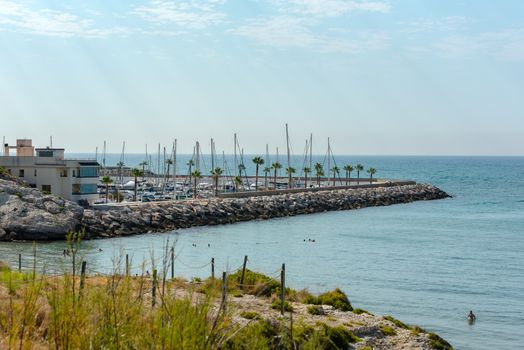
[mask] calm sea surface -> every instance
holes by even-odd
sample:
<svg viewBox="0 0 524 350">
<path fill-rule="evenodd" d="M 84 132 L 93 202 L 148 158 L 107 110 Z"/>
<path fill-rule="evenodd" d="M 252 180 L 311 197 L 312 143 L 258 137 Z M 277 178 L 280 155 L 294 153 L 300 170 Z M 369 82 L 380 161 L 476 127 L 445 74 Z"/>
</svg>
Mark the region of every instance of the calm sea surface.
<svg viewBox="0 0 524 350">
<path fill-rule="evenodd" d="M 354 306 L 364 308 L 376 314 L 391 314 L 405 322 L 416 324 L 442 335 L 458 349 L 524 349 L 522 334 L 524 325 L 524 157 L 356 157 L 336 156 L 338 165 L 361 163 L 377 168 L 379 177 L 410 179 L 434 184 L 453 195 L 452 199 L 340 212 L 332 212 L 288 218 L 181 230 L 172 233 L 156 234 L 84 242 L 84 253 L 90 269 L 108 273 L 116 257 L 123 252 L 131 254 L 134 267 L 155 255 L 158 267 L 166 240 L 176 241 L 176 275 L 205 277 L 210 274 L 209 259 L 215 257 L 218 271 L 234 270 L 240 266 L 244 255 L 249 255 L 248 267 L 275 276 L 281 263 L 285 263 L 290 286 L 318 292 L 337 287 L 347 292 Z M 64 243 L 38 243 L 38 268 L 50 271 L 62 269 Z M 31 243 L 0 243 L 0 259 L 16 264 L 18 253 L 23 253 L 25 268 L 32 265 Z M 468 325 L 465 314 L 471 309 L 478 315 L 476 324 Z M 130 155 L 125 159 L 126 165 L 135 166 L 144 156 Z M 116 162 L 120 156 L 109 155 L 107 164 Z M 295 167 L 301 167 L 301 161 L 297 157 Z M 308 238 L 315 239 L 315 243 L 306 242 Z M 177 169 L 180 175 L 186 169 Z"/>
</svg>

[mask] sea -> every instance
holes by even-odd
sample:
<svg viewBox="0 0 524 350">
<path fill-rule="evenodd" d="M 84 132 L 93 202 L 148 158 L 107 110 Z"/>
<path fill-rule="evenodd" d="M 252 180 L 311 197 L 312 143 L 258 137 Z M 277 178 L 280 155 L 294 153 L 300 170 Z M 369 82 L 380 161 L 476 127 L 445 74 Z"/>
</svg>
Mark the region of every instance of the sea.
<svg viewBox="0 0 524 350">
<path fill-rule="evenodd" d="M 286 280 L 290 287 L 318 293 L 338 287 L 346 292 L 353 305 L 378 315 L 392 315 L 406 323 L 418 325 L 443 337 L 459 350 L 523 349 L 524 307 L 524 157 L 333 156 L 330 163 L 339 166 L 361 163 L 366 168 L 375 167 L 379 178 L 406 179 L 435 185 L 450 194 L 453 198 L 347 211 L 340 211 L 227 225 L 183 229 L 165 233 L 151 233 L 121 238 L 102 239 L 82 242 L 81 254 L 87 262 L 89 273 L 109 273 L 123 264 L 125 253 L 131 257 L 132 273 L 142 273 L 142 269 L 162 268 L 166 246 L 175 246 L 175 274 L 189 279 L 207 277 L 211 274 L 210 259 L 215 258 L 217 275 L 223 271 L 233 272 L 242 266 L 244 256 L 248 256 L 247 267 L 278 278 L 281 264 L 286 265 Z M 63 258 L 64 242 L 36 243 L 37 270 L 55 273 L 69 268 L 69 258 Z M 1 242 L 0 259 L 17 266 L 19 253 L 25 270 L 33 267 L 33 242 Z M 121 159 L 128 166 L 136 166 L 145 159 L 145 155 L 128 155 L 124 158 L 115 154 L 106 156 L 106 165 L 113 165 Z M 233 156 L 215 158 L 214 165 L 229 169 L 226 173 L 233 173 L 234 162 Z M 180 155 L 177 161 L 177 174 L 187 173 L 186 165 L 189 155 Z M 208 174 L 212 163 L 210 157 L 202 157 L 201 171 Z M 310 162 L 299 157 L 291 157 L 292 165 L 299 169 Z M 255 174 L 251 156 L 243 156 L 248 174 Z M 478 316 L 475 323 L 469 324 L 466 316 L 471 309 Z M 327 157 L 315 156 L 312 161 L 327 165 Z M 287 158 L 280 156 L 279 160 L 286 168 Z M 148 158 L 149 163 L 163 163 L 163 155 L 161 161 Z M 266 163 L 274 162 L 277 156 L 270 156 Z"/>
</svg>

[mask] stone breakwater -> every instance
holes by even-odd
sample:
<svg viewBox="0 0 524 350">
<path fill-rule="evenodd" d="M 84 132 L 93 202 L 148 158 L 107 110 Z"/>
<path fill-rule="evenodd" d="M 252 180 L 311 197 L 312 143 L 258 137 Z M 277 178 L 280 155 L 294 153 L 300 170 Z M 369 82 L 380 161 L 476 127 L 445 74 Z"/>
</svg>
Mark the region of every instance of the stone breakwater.
<svg viewBox="0 0 524 350">
<path fill-rule="evenodd" d="M 107 237 L 166 231 L 197 226 L 227 224 L 244 221 L 267 219 L 336 210 L 346 210 L 374 206 L 382 206 L 424 200 L 439 199 L 449 197 L 446 193 L 433 186 L 423 184 L 378 186 L 363 188 L 339 189 L 314 192 L 284 193 L 278 195 L 234 198 L 217 198 L 202 200 L 172 201 L 147 203 L 133 203 L 85 209 L 74 203 L 52 195 L 46 195 L 36 189 L 29 188 L 17 182 L 0 178 L 0 240 L 64 240 L 67 232 L 84 229 L 87 238 Z"/>
<path fill-rule="evenodd" d="M 245 221 L 283 217 L 337 210 L 347 210 L 375 206 L 384 206 L 415 201 L 440 199 L 450 197 L 447 193 L 431 185 L 415 184 L 415 185 L 379 187 L 360 189 L 324 191 L 318 192 L 307 192 L 258 197 L 196 200 L 169 202 L 160 202 L 137 204 L 130 204 L 108 209 L 84 209 L 81 225 L 89 237 L 106 237 L 165 231 L 196 226 L 227 224 Z"/>
</svg>

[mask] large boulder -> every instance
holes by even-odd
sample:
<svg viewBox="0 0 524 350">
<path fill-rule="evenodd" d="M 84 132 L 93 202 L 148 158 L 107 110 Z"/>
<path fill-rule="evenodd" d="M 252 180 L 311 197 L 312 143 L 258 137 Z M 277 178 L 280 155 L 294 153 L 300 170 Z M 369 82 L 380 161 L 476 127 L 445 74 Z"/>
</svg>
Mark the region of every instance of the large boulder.
<svg viewBox="0 0 524 350">
<path fill-rule="evenodd" d="M 79 229 L 83 214 L 83 208 L 77 204 L 63 199 L 53 195 L 44 195 L 40 190 L 24 187 L 15 182 L 0 179 L 0 240 L 45 240 L 64 239 L 67 232 Z"/>
</svg>

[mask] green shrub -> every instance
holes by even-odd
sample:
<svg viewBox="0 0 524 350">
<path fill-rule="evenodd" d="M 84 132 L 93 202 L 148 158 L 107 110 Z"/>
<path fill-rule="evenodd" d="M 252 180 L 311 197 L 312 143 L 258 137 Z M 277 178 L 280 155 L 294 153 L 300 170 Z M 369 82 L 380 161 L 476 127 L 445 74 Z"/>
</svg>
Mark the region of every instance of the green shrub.
<svg viewBox="0 0 524 350">
<path fill-rule="evenodd" d="M 396 319 L 389 315 L 385 316 L 382 318 L 391 322 L 397 326 L 397 327 L 407 329 L 411 329 L 411 327 L 400 321 Z"/>
<path fill-rule="evenodd" d="M 412 326 L 411 329 L 412 334 L 417 335 L 422 334 L 420 333 L 425 333 L 426 331 L 422 328 L 418 326 Z"/>
<path fill-rule="evenodd" d="M 322 306 L 316 305 L 311 305 L 307 307 L 307 312 L 312 315 L 323 315 L 324 313 Z"/>
<path fill-rule="evenodd" d="M 441 337 L 434 333 L 429 333 L 428 337 L 429 337 L 431 347 L 436 350 L 453 350 L 452 346 L 445 340 L 441 338 Z"/>
<path fill-rule="evenodd" d="M 304 304 L 325 305 L 330 305 L 339 310 L 344 311 L 352 311 L 353 309 L 350 302 L 347 297 L 345 293 L 338 288 L 334 289 L 336 290 L 326 292 L 322 294 L 317 297 L 313 296 L 307 296 L 304 300 Z"/>
<path fill-rule="evenodd" d="M 280 310 L 281 308 L 281 300 L 279 299 L 275 299 L 271 304 L 271 308 L 273 309 Z M 288 312 L 292 312 L 293 311 L 293 307 L 286 301 L 284 301 L 284 311 Z"/>
<path fill-rule="evenodd" d="M 270 296 L 275 293 L 280 289 L 280 284 L 278 281 L 260 273 L 254 272 L 248 269 L 245 270 L 244 281 L 243 286 L 240 286 L 243 291 L 249 294 L 260 296 Z M 240 283 L 241 275 L 241 271 L 237 271 L 237 272 L 228 276 L 228 289 L 231 290 L 238 289 L 238 284 Z"/>
<path fill-rule="evenodd" d="M 352 312 L 358 315 L 361 314 L 371 314 L 368 311 L 360 308 L 354 308 Z"/>
<path fill-rule="evenodd" d="M 260 316 L 257 312 L 249 311 L 244 311 L 240 313 L 240 316 L 246 319 L 252 320 L 254 319 L 258 320 L 262 318 Z"/>
<path fill-rule="evenodd" d="M 381 328 L 380 329 L 383 334 L 387 336 L 393 336 L 397 335 L 397 332 L 390 326 L 383 325 L 379 327 Z"/>
</svg>

